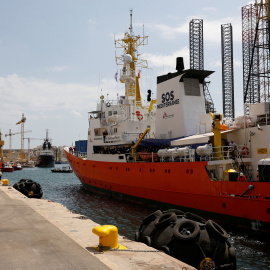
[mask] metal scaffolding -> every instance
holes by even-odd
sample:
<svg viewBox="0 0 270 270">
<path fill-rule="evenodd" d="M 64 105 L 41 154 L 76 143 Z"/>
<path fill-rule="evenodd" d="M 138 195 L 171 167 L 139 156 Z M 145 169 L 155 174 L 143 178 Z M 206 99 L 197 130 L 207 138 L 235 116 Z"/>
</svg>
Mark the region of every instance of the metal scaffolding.
<svg viewBox="0 0 270 270">
<path fill-rule="evenodd" d="M 190 69 L 203 70 L 204 68 L 204 58 L 203 51 L 204 53 L 203 46 L 203 20 L 201 19 L 192 19 L 190 22 L 189 26 L 190 34 Z"/>
<path fill-rule="evenodd" d="M 256 28 L 256 24 L 258 9 L 256 5 L 250 4 L 242 8 L 242 40 L 243 62 L 243 88 L 245 108 L 245 113 L 249 115 L 249 108 L 247 104 L 256 103 L 258 102 L 258 76 L 251 76 L 251 74 L 258 74 L 258 67 L 257 63 L 258 55 L 258 51 L 254 49 L 253 60 L 251 62 L 252 56 L 252 52 L 255 36 Z"/>
<path fill-rule="evenodd" d="M 242 8 L 243 40 L 243 62 L 244 84 L 244 101 L 247 115 L 249 112 L 248 104 L 265 102 L 269 102 L 270 94 L 270 73 L 269 52 L 270 48 L 269 43 L 269 17 L 268 10 L 269 0 L 256 0 L 254 5 L 249 5 Z"/>
<path fill-rule="evenodd" d="M 204 58 L 203 37 L 203 20 L 201 19 L 192 19 L 190 22 L 189 26 L 190 48 L 190 69 L 200 70 L 204 70 Z M 204 82 L 203 87 L 204 96 L 205 100 L 205 108 L 207 113 L 215 111 L 214 106 L 213 100 L 212 99 L 208 88 L 209 86 L 209 82 Z"/>
<path fill-rule="evenodd" d="M 229 24 L 225 24 L 221 25 L 221 38 L 222 60 L 222 85 L 223 107 L 223 114 L 225 118 L 230 118 L 234 119 L 235 117 L 234 100 L 234 83 L 233 60 L 233 44 L 232 27 L 230 23 Z"/>
</svg>

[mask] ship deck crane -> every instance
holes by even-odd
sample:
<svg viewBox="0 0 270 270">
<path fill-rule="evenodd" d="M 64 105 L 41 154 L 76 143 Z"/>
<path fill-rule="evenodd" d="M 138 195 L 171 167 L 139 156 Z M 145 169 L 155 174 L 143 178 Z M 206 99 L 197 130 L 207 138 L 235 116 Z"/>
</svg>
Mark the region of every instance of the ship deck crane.
<svg viewBox="0 0 270 270">
<path fill-rule="evenodd" d="M 11 133 L 11 129 L 9 129 L 9 133 L 4 135 L 6 136 L 5 137 L 9 136 L 9 159 L 13 158 L 12 157 L 11 155 L 12 153 L 12 143 L 11 136 L 18 134 L 21 134 L 21 132 Z M 23 133 L 32 132 L 30 129 L 29 131 L 26 131 Z"/>
</svg>

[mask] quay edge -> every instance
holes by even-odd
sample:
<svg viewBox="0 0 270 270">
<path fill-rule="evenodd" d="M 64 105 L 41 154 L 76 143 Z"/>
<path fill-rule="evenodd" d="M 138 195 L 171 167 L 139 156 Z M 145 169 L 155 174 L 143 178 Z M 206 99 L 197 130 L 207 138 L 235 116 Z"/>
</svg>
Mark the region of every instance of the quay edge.
<svg viewBox="0 0 270 270">
<path fill-rule="evenodd" d="M 161 252 L 156 252 L 156 250 L 144 244 L 127 239 L 119 235 L 119 244 L 126 246 L 130 252 L 112 252 L 98 253 L 93 247 L 98 245 L 99 238 L 92 233 L 92 229 L 99 224 L 78 214 L 73 213 L 62 205 L 45 199 L 31 199 L 27 198 L 16 190 L 9 186 L 4 186 L 0 185 L 0 208 L 2 209 L 0 214 L 1 220 L 5 219 L 1 226 L 0 236 L 7 237 L 12 230 L 16 230 L 13 223 L 9 223 L 9 219 L 16 219 L 23 220 L 23 212 L 21 209 L 26 208 L 30 217 L 27 218 L 29 225 L 24 228 L 20 231 L 21 239 L 9 239 L 11 244 L 14 243 L 14 248 L 10 249 L 5 248 L 0 245 L 2 261 L 7 262 L 0 267 L 1 268 L 10 263 L 14 263 L 14 258 L 19 258 L 19 254 L 26 248 L 33 251 L 27 253 L 29 258 L 25 257 L 23 261 L 17 262 L 21 269 L 34 269 L 35 264 L 42 262 L 42 257 L 37 257 L 35 262 L 34 249 L 37 253 L 40 245 L 36 244 L 41 241 L 43 248 L 47 246 L 48 250 L 54 250 L 54 240 L 49 237 L 51 230 L 58 230 L 58 235 L 63 233 L 63 239 L 71 240 L 71 245 L 79 246 L 79 250 L 84 258 L 84 263 L 88 258 L 91 263 L 91 268 L 95 264 L 95 269 L 110 269 L 114 270 L 129 269 L 180 269 L 193 270 L 196 269 Z M 63 262 L 63 258 L 74 258 L 74 251 L 71 247 L 70 254 L 53 254 L 52 258 L 59 258 L 53 262 L 57 269 L 74 269 L 71 265 L 67 268 L 67 262 Z M 49 226 L 49 231 L 40 230 L 32 246 L 27 245 L 27 241 L 31 238 L 31 229 L 33 225 L 37 229 L 45 224 Z M 32 215 L 38 215 L 40 220 L 44 220 L 39 224 L 30 224 Z M 16 217 L 9 217 L 11 211 L 15 211 L 8 206 L 12 204 L 18 209 Z M 48 269 L 49 261 L 44 265 L 39 265 L 39 269 Z M 154 251 L 154 252 L 131 252 L 131 250 Z M 78 258 L 76 267 L 80 268 L 80 261 Z M 60 242 L 56 244 L 62 246 Z M 23 225 L 20 222 L 18 226 Z"/>
</svg>

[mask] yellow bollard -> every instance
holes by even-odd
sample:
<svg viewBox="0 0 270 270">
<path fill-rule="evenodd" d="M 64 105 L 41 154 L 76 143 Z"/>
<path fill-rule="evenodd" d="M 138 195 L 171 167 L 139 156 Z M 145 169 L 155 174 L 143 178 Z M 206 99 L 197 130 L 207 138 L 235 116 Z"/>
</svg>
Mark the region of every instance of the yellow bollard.
<svg viewBox="0 0 270 270">
<path fill-rule="evenodd" d="M 98 251 L 106 249 L 104 250 L 117 249 L 125 249 L 127 248 L 121 245 L 118 245 L 118 229 L 116 226 L 110 225 L 100 225 L 95 227 L 94 227 L 92 231 L 95 234 L 99 236 L 99 246 L 94 248 L 96 248 Z"/>
<path fill-rule="evenodd" d="M 7 179 L 2 179 L 2 185 L 4 186 L 8 186 L 9 184 L 9 180 Z"/>
</svg>

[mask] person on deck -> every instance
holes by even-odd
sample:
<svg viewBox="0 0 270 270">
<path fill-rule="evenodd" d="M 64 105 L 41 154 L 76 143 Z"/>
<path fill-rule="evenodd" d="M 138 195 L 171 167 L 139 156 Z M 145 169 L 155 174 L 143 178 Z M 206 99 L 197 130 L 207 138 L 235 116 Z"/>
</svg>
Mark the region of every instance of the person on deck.
<svg viewBox="0 0 270 270">
<path fill-rule="evenodd" d="M 237 181 L 242 182 L 246 182 L 246 176 L 241 172 L 237 179 Z"/>
<path fill-rule="evenodd" d="M 229 143 L 230 151 L 230 155 L 232 159 L 233 157 L 233 160 L 236 156 L 237 145 L 232 139 L 231 142 Z"/>
</svg>

